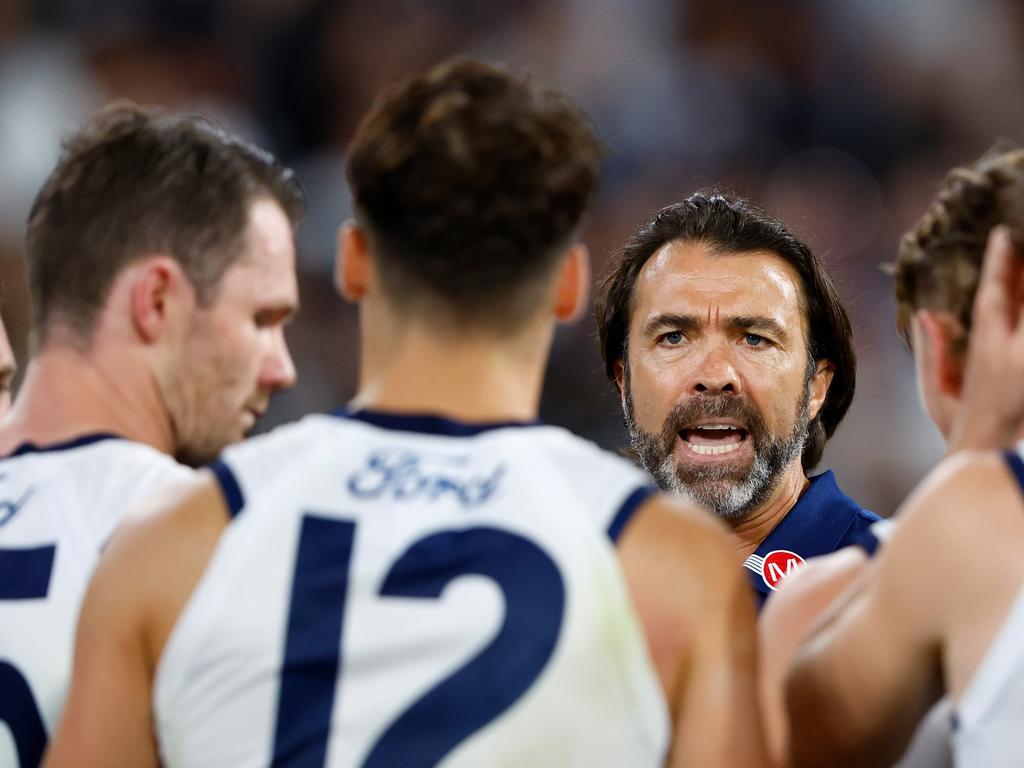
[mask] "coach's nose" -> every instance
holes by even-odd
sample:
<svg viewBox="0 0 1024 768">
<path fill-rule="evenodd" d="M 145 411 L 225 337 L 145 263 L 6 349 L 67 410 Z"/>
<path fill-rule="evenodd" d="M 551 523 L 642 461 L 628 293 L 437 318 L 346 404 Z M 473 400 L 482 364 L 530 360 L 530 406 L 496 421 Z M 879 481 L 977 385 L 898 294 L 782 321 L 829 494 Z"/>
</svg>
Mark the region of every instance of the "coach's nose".
<svg viewBox="0 0 1024 768">
<path fill-rule="evenodd" d="M 697 362 L 692 372 L 689 389 L 692 395 L 705 395 L 739 394 L 741 390 L 740 378 L 729 351 L 723 343 L 709 342 Z"/>
</svg>

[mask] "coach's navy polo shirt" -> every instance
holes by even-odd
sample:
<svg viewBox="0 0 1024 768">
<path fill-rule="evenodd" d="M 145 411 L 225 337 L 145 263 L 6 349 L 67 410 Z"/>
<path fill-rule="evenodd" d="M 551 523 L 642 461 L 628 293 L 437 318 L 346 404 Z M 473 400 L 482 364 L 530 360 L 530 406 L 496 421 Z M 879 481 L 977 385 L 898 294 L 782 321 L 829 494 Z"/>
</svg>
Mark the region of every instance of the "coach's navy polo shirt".
<svg viewBox="0 0 1024 768">
<path fill-rule="evenodd" d="M 839 489 L 831 470 L 810 479 L 810 484 L 790 511 L 743 564 L 760 608 L 782 578 L 799 568 L 806 559 L 827 554 L 849 545 L 863 545 L 864 538 L 871 538 L 869 527 L 880 519 L 876 514 L 862 508 Z"/>
</svg>

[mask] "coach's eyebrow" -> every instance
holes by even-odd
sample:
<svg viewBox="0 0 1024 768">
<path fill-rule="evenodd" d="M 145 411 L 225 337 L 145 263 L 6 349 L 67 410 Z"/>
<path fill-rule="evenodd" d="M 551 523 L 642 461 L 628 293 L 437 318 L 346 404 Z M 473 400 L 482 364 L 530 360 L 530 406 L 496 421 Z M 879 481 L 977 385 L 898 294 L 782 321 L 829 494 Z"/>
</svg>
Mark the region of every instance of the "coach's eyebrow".
<svg viewBox="0 0 1024 768">
<path fill-rule="evenodd" d="M 705 324 L 703 319 L 695 315 L 685 315 L 673 313 L 661 313 L 650 318 L 641 328 L 641 335 L 647 337 L 663 330 L 681 331 L 686 333 L 701 329 Z"/>
<path fill-rule="evenodd" d="M 734 330 L 757 333 L 762 332 L 773 337 L 781 343 L 787 343 L 790 339 L 790 334 L 780 323 L 771 317 L 763 316 L 733 316 L 726 319 L 726 326 Z"/>
</svg>

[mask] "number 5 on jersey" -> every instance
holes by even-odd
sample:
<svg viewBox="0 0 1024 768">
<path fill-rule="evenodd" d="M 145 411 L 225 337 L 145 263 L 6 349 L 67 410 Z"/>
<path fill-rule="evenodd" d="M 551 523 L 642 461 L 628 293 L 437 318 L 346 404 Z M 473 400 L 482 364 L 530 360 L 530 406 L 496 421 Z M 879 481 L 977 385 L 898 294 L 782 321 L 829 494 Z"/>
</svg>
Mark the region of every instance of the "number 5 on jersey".
<svg viewBox="0 0 1024 768">
<path fill-rule="evenodd" d="M 41 762 L 47 739 L 42 717 L 27 680 L 13 664 L 0 659 L 0 721 L 7 723 L 13 737 L 21 768 L 33 768 Z M 53 568 L 56 548 L 52 545 L 27 549 L 0 549 L 0 600 L 18 600 L 41 599 L 46 597 Z"/>
</svg>

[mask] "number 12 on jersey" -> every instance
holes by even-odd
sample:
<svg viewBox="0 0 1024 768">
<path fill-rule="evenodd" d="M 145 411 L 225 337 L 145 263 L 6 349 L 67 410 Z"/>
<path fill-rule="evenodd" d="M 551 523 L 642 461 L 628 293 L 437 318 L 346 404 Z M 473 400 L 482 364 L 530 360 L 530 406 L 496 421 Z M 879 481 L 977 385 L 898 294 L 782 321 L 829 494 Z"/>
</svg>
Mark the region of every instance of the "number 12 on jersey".
<svg viewBox="0 0 1024 768">
<path fill-rule="evenodd" d="M 411 704 L 380 733 L 363 763 L 366 768 L 408 768 L 421 765 L 435 765 L 459 744 L 498 717 L 531 687 L 549 661 L 560 635 L 565 605 L 565 583 L 554 561 L 541 547 L 523 536 L 493 527 L 475 527 L 435 532 L 412 543 L 389 568 L 378 594 L 380 598 L 438 599 L 449 583 L 463 576 L 478 575 L 492 580 L 504 594 L 505 616 L 498 633 L 487 646 Z M 333 706 L 340 672 L 344 669 L 343 643 L 349 568 L 357 532 L 356 522 L 307 513 L 302 520 L 289 609 L 284 663 L 278 700 L 272 765 L 317 767 L 325 765 Z"/>
</svg>

